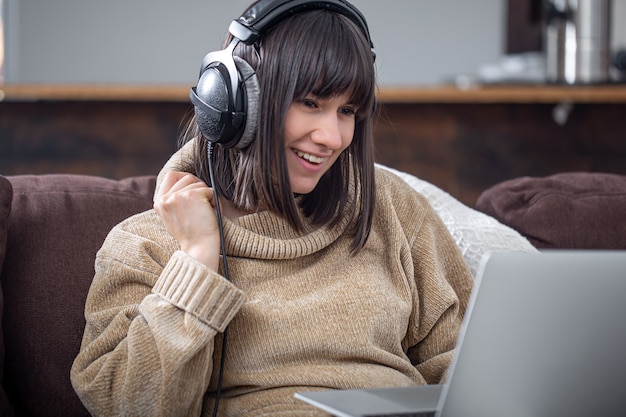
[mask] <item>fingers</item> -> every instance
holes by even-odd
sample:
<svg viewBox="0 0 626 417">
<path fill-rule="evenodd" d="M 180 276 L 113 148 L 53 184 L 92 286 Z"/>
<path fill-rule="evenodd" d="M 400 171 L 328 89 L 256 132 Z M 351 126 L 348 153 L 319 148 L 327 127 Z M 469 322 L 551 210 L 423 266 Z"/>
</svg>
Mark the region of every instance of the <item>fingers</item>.
<svg viewBox="0 0 626 417">
<path fill-rule="evenodd" d="M 154 207 L 168 228 L 176 236 L 176 231 L 187 228 L 192 229 L 191 225 L 184 227 L 180 227 L 193 221 L 192 219 L 205 219 L 214 217 L 214 194 L 212 189 L 199 179 L 192 174 L 180 172 L 170 172 L 164 176 L 162 183 L 154 202 Z M 211 220 L 209 224 L 214 223 Z"/>
<path fill-rule="evenodd" d="M 219 230 L 214 205 L 215 196 L 212 189 L 192 174 L 176 172 L 170 172 L 163 177 L 162 184 L 155 199 L 154 207 L 166 229 L 178 242 L 182 250 L 214 269 L 217 268 L 216 263 L 219 258 Z"/>
<path fill-rule="evenodd" d="M 154 208 L 158 208 L 173 202 L 172 199 L 179 198 L 183 199 L 202 198 L 210 203 L 213 207 L 215 206 L 213 190 L 209 187 L 201 180 L 192 174 L 184 172 L 168 172 L 164 176 L 159 188 L 156 192 L 154 200 Z"/>
<path fill-rule="evenodd" d="M 168 193 L 176 192 L 192 184 L 199 184 L 206 187 L 206 184 L 192 174 L 184 172 L 170 171 L 164 175 L 163 179 L 157 191 L 156 200 Z"/>
</svg>

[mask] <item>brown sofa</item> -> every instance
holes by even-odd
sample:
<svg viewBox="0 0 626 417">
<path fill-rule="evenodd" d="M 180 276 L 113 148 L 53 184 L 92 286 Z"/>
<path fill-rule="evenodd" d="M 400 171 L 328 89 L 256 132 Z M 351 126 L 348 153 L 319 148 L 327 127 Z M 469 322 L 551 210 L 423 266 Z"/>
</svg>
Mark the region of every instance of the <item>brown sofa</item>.
<svg viewBox="0 0 626 417">
<path fill-rule="evenodd" d="M 136 177 L 118 181 L 97 177 L 66 175 L 0 177 L 0 310 L 2 325 L 0 336 L 0 416 L 88 416 L 69 382 L 69 370 L 79 347 L 84 325 L 83 306 L 93 273 L 95 255 L 110 228 L 124 218 L 151 207 L 156 177 Z M 500 184 L 486 191 L 478 201 L 477 207 L 518 230 L 538 247 L 599 247 L 626 248 L 626 177 L 607 175 L 567 174 L 561 177 L 543 178 L 526 178 Z"/>
<path fill-rule="evenodd" d="M 152 196 L 155 185 L 155 177 L 137 177 L 118 181 L 96 177 L 65 175 L 0 177 L 0 304 L 2 316 L 2 332 L 0 336 L 0 368 L 3 392 L 0 392 L 0 412 L 2 416 L 89 416 L 70 385 L 69 371 L 73 358 L 78 351 L 84 326 L 83 314 L 85 298 L 93 275 L 95 255 L 112 226 L 128 216 L 152 207 Z"/>
</svg>

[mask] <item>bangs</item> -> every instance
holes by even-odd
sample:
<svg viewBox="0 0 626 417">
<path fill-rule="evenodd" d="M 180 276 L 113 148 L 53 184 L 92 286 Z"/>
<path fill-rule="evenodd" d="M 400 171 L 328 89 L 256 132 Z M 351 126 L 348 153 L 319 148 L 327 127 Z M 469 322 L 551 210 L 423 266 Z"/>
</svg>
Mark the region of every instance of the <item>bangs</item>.
<svg viewBox="0 0 626 417">
<path fill-rule="evenodd" d="M 282 58 L 290 62 L 291 74 L 295 77 L 294 94 L 293 99 L 303 99 L 308 94 L 312 94 L 322 99 L 326 99 L 346 94 L 351 104 L 357 107 L 357 118 L 365 117 L 373 107 L 374 103 L 375 80 L 373 56 L 369 43 L 359 27 L 348 18 L 339 14 L 322 10 L 294 16 L 291 26 L 298 29 L 290 32 L 289 37 L 296 39 L 290 44 L 295 47 L 293 51 L 284 51 Z M 355 39 L 362 41 L 355 43 Z"/>
</svg>

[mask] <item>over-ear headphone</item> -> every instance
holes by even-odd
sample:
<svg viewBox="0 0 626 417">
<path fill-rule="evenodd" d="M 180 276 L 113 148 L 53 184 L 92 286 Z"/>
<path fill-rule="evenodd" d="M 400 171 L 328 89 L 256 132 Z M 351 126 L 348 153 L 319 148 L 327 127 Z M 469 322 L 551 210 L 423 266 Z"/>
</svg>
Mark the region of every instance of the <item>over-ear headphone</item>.
<svg viewBox="0 0 626 417">
<path fill-rule="evenodd" d="M 200 131 L 205 138 L 214 144 L 218 144 L 226 148 L 243 148 L 251 143 L 256 133 L 257 107 L 259 92 L 259 84 L 254 70 L 249 63 L 233 54 L 235 48 L 240 41 L 252 46 L 268 30 L 287 17 L 300 12 L 316 9 L 326 9 L 345 15 L 359 26 L 369 42 L 374 60 L 375 55 L 367 24 L 361 12 L 345 0 L 258 0 L 238 18 L 232 21 L 229 30 L 234 39 L 225 49 L 208 53 L 203 59 L 197 86 L 191 89 L 190 98 L 195 110 L 197 124 Z"/>
</svg>

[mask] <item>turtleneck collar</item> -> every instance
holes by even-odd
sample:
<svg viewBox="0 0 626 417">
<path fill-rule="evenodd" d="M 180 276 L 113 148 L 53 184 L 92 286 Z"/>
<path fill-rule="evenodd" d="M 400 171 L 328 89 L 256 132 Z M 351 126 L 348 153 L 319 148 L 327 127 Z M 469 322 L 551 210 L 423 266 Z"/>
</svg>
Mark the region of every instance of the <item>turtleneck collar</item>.
<svg viewBox="0 0 626 417">
<path fill-rule="evenodd" d="M 269 211 L 265 211 L 257 213 L 249 214 L 235 219 L 224 218 L 224 229 L 226 245 L 226 251 L 229 256 L 260 259 L 292 259 L 312 254 L 324 249 L 341 237 L 348 227 L 349 221 L 353 216 L 346 216 L 338 225 L 331 227 L 322 227 L 314 225 L 307 219 L 302 219 L 306 229 L 302 232 L 298 232 L 285 219 Z M 167 162 L 161 170 L 157 178 L 157 188 L 161 186 L 162 179 L 166 172 L 171 171 L 189 172 L 195 174 L 193 161 L 195 140 L 192 140 L 179 149 Z"/>
</svg>

